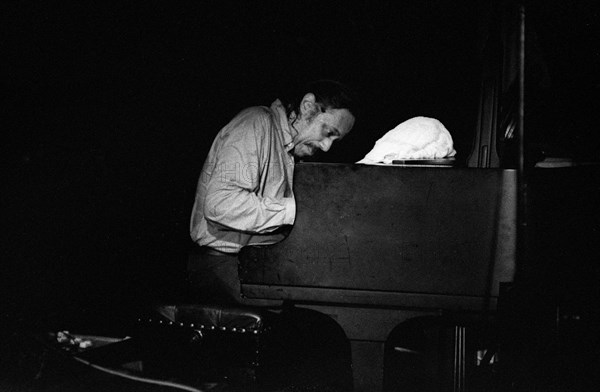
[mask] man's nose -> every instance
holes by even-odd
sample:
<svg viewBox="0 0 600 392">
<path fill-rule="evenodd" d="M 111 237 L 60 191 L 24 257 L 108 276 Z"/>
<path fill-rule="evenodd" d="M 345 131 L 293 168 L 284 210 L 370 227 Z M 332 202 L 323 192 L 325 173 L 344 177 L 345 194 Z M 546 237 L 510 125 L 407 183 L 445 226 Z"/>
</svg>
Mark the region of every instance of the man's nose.
<svg viewBox="0 0 600 392">
<path fill-rule="evenodd" d="M 322 140 L 320 143 L 320 147 L 322 151 L 326 152 L 331 148 L 332 142 L 329 138 Z"/>
</svg>

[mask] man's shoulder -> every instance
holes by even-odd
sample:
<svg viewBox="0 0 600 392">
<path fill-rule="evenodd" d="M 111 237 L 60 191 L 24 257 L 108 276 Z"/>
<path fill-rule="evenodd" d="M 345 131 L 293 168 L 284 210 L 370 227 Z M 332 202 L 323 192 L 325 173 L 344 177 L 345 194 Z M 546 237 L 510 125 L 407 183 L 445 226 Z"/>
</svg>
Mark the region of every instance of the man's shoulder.
<svg viewBox="0 0 600 392">
<path fill-rule="evenodd" d="M 246 108 L 239 112 L 225 129 L 225 133 L 244 134 L 248 136 L 251 134 L 255 137 L 266 137 L 271 134 L 277 127 L 277 122 L 273 110 L 265 106 L 255 106 Z"/>
<path fill-rule="evenodd" d="M 239 112 L 236 118 L 247 119 L 251 119 L 267 121 L 271 121 L 273 117 L 273 112 L 269 107 L 263 106 L 254 106 L 246 108 Z"/>
</svg>

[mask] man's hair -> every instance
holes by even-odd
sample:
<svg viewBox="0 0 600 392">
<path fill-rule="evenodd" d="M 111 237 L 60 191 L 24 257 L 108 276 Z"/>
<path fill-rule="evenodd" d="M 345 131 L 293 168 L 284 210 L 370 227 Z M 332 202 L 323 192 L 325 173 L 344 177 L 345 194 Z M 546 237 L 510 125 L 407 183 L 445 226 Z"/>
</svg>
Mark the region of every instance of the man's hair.
<svg viewBox="0 0 600 392">
<path fill-rule="evenodd" d="M 315 97 L 315 101 L 323 112 L 329 109 L 347 109 L 356 117 L 358 107 L 356 92 L 346 85 L 334 80 L 324 79 L 310 82 L 306 84 L 285 102 L 286 111 L 288 116 L 293 112 L 300 115 L 300 105 L 304 96 L 308 93 L 312 93 Z"/>
</svg>

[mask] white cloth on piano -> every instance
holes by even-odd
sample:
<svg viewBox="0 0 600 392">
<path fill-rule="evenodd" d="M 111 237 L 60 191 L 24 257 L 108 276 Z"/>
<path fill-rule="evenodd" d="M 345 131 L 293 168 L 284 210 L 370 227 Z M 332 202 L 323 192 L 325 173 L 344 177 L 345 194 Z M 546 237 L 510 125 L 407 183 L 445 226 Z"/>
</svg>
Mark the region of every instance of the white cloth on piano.
<svg viewBox="0 0 600 392">
<path fill-rule="evenodd" d="M 388 132 L 378 140 L 372 150 L 361 160 L 356 163 L 365 164 L 376 164 L 381 163 L 390 164 L 394 160 L 419 159 L 431 159 L 450 158 L 456 155 L 453 145 L 453 141 L 450 133 L 438 119 L 420 116 L 409 119 L 403 122 Z"/>
</svg>

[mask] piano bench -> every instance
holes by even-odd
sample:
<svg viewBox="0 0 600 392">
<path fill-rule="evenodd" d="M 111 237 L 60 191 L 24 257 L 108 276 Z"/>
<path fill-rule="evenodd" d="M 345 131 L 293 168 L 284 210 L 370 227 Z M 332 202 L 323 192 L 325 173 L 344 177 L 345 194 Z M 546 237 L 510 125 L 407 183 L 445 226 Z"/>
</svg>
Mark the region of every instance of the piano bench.
<svg viewBox="0 0 600 392">
<path fill-rule="evenodd" d="M 273 321 L 278 316 L 273 312 L 244 307 L 192 304 L 164 305 L 156 307 L 150 314 L 138 319 L 137 336 L 153 347 L 152 351 L 156 353 L 143 363 L 146 370 L 156 373 L 163 372 L 193 384 L 203 384 L 208 382 L 225 383 L 247 390 L 252 390 L 262 383 L 265 337 L 269 333 Z"/>
<path fill-rule="evenodd" d="M 278 390 L 288 388 L 296 390 L 344 391 L 352 389 L 352 381 L 349 344 L 339 326 L 328 317 L 312 311 L 291 307 L 277 311 L 240 306 L 231 306 L 193 304 L 160 306 L 152 311 L 150 316 L 140 318 L 139 337 L 155 352 L 150 361 L 145 360 L 144 369 L 154 374 L 163 371 L 166 375 L 201 386 L 209 382 L 223 383 L 237 390 Z"/>
</svg>

